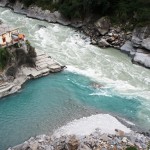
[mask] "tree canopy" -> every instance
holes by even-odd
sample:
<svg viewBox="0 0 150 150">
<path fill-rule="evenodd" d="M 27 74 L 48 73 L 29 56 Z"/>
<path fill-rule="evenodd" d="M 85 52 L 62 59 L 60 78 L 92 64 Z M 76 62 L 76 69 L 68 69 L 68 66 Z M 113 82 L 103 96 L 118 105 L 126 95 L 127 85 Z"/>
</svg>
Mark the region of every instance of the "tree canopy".
<svg viewBox="0 0 150 150">
<path fill-rule="evenodd" d="M 102 16 L 106 15 L 111 17 L 112 18 L 116 21 L 124 23 L 125 22 L 128 20 L 137 23 L 142 23 L 147 22 L 145 23 L 150 23 L 150 0 L 55 0 L 57 1 L 51 0 L 19 0 L 21 1 L 27 6 L 31 6 L 29 5 L 34 4 L 43 8 L 43 9 L 58 10 L 66 17 L 69 19 L 75 18 L 79 18 L 83 19 L 84 18 L 90 14 L 94 14 L 97 15 Z M 9 1 L 13 2 L 16 0 L 10 0 Z"/>
</svg>

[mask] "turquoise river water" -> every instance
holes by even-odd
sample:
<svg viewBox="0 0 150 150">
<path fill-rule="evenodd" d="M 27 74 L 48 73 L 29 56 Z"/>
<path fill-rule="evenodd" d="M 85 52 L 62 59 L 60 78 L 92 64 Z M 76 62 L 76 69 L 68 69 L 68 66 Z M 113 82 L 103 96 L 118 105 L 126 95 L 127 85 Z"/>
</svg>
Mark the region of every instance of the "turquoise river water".
<svg viewBox="0 0 150 150">
<path fill-rule="evenodd" d="M 103 112 L 112 114 L 126 119 L 145 129 L 150 129 L 150 70 L 132 64 L 129 57 L 119 51 L 114 49 L 103 49 L 90 45 L 89 39 L 80 33 L 68 27 L 66 27 L 56 24 L 50 24 L 45 22 L 27 18 L 25 16 L 16 14 L 8 9 L 0 8 L 0 19 L 5 23 L 15 27 L 20 27 L 20 29 L 37 49 L 42 50 L 50 54 L 54 58 L 63 64 L 67 66 L 67 69 L 61 73 L 48 75 L 49 76 L 27 82 L 19 92 L 13 95 L 0 99 L 0 150 L 4 150 L 11 146 L 18 144 L 26 140 L 30 137 L 40 134 L 51 133 L 59 127 L 75 119 L 84 117 L 93 114 Z M 96 89 L 92 86 L 95 82 L 103 85 L 101 89 Z M 40 28 L 39 24 L 47 27 L 45 28 Z"/>
</svg>

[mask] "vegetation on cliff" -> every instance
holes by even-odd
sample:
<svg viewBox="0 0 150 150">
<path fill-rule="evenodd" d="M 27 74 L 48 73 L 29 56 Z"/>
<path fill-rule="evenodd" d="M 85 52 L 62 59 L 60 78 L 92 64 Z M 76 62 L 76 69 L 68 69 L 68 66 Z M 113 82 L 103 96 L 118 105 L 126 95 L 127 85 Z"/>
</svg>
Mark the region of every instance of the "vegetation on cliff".
<svg viewBox="0 0 150 150">
<path fill-rule="evenodd" d="M 150 0 L 102 0 L 19 0 L 24 3 L 27 7 L 33 4 L 34 4 L 43 8 L 44 9 L 54 10 L 58 10 L 66 17 L 70 19 L 75 18 L 79 18 L 83 19 L 90 14 L 94 14 L 96 16 L 102 16 L 106 15 L 111 17 L 114 22 L 120 23 L 124 23 L 128 21 L 134 24 L 138 24 L 142 25 L 150 23 Z M 13 3 L 17 0 L 8 0 Z"/>
<path fill-rule="evenodd" d="M 35 59 L 36 55 L 35 48 L 31 46 L 29 42 L 28 41 L 26 42 L 27 50 L 26 50 L 22 47 L 21 47 L 17 44 L 9 47 L 1 48 L 0 49 L 0 70 L 5 70 L 3 69 L 7 68 L 6 70 L 6 74 L 7 76 L 11 76 L 15 77 L 17 71 L 20 66 L 25 65 L 31 67 L 35 67 Z"/>
<path fill-rule="evenodd" d="M 9 58 L 9 54 L 7 49 L 5 48 L 0 48 L 0 70 L 5 69 L 3 68 L 7 65 Z"/>
</svg>

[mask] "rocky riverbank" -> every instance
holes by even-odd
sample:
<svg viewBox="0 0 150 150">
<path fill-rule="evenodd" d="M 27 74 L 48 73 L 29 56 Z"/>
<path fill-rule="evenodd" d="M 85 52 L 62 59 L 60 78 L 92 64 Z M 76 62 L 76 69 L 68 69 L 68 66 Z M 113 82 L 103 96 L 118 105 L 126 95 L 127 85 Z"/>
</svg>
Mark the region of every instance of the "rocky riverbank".
<svg viewBox="0 0 150 150">
<path fill-rule="evenodd" d="M 41 135 L 34 137 L 32 137 L 28 140 L 23 143 L 13 147 L 12 147 L 7 150 L 125 150 L 127 147 L 144 150 L 148 150 L 150 145 L 150 134 L 147 132 L 143 132 L 139 133 L 132 130 L 130 129 L 135 127 L 135 125 L 134 124 L 130 122 L 126 122 L 126 126 L 121 123 L 114 117 L 108 114 L 98 114 L 82 118 L 71 122 L 66 125 L 59 128 L 51 135 Z"/>
<path fill-rule="evenodd" d="M 106 17 L 102 17 L 94 23 L 90 23 L 85 26 L 82 27 L 83 32 L 87 35 L 91 37 L 91 43 L 100 47 L 111 47 L 116 48 L 129 55 L 130 56 L 133 63 L 141 65 L 147 68 L 150 68 L 150 26 L 140 27 L 136 27 L 133 31 L 128 31 L 122 30 L 122 27 L 116 26 L 111 26 L 110 20 Z"/>
<path fill-rule="evenodd" d="M 23 14 L 29 17 L 45 21 L 52 23 L 58 23 L 66 26 L 71 26 L 77 28 L 91 38 L 91 43 L 100 47 L 111 47 L 116 48 L 127 54 L 131 57 L 131 60 L 133 63 L 141 65 L 147 68 L 150 68 L 150 26 L 140 27 L 135 28 L 133 31 L 126 31 L 122 28 L 126 26 L 126 25 L 120 25 L 115 26 L 111 24 L 109 18 L 105 17 L 103 17 L 97 20 L 96 19 L 92 20 L 91 17 L 87 18 L 84 20 L 80 20 L 76 19 L 72 20 L 68 20 L 64 17 L 62 16 L 60 12 L 56 11 L 52 12 L 48 10 L 41 10 L 43 9 L 36 6 L 31 6 L 27 9 L 23 4 L 18 1 L 14 4 L 8 2 L 8 0 L 0 0 L 0 6 L 2 7 L 6 7 L 10 8 L 16 13 Z"/>
<path fill-rule="evenodd" d="M 24 142 L 24 143 L 8 149 L 9 150 L 57 150 L 124 150 L 130 147 L 132 149 L 148 150 L 150 147 L 150 139 L 149 135 L 145 135 L 138 133 L 134 132 L 126 133 L 124 131 L 117 129 L 115 129 L 116 134 L 111 134 L 101 133 L 101 129 L 96 129 L 95 132 L 94 132 L 89 135 L 81 136 L 71 135 L 67 135 L 59 137 L 44 135 L 40 135 L 35 137 L 31 137 L 29 140 Z"/>
</svg>

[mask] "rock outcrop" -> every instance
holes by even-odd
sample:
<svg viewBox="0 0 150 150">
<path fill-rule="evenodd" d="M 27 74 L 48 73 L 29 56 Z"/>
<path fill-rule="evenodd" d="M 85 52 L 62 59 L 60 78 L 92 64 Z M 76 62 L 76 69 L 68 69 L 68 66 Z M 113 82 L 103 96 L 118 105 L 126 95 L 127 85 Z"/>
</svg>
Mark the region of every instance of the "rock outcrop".
<svg viewBox="0 0 150 150">
<path fill-rule="evenodd" d="M 143 40 L 149 37 L 150 35 L 150 26 L 145 26 L 147 27 L 138 27 L 133 30 L 132 36 L 132 40 L 131 40 L 133 44 L 133 47 L 140 47 Z"/>
<path fill-rule="evenodd" d="M 48 55 L 46 54 L 42 51 L 37 50 L 36 52 L 37 56 L 35 60 L 35 63 L 36 67 L 29 67 L 21 66 L 18 70 L 15 76 L 15 78 L 10 76 L 8 77 L 4 75 L 3 76 L 1 79 L 2 82 L 0 82 L 0 98 L 14 93 L 21 89 L 22 86 L 27 80 L 32 79 L 33 79 L 48 75 L 48 74 L 53 73 L 59 72 L 63 70 L 64 68 L 64 66 L 63 66 L 57 62 Z"/>
<path fill-rule="evenodd" d="M 100 18 L 100 19 L 96 21 L 95 25 L 97 29 L 101 35 L 104 35 L 109 31 L 110 27 L 110 21 L 107 17 L 104 17 Z"/>
<path fill-rule="evenodd" d="M 132 55 L 132 62 L 146 67 L 146 68 L 150 68 L 150 26 L 146 26 L 148 27 L 141 27 L 135 28 L 133 32 L 131 41 L 127 41 L 121 48 L 122 51 L 128 53 L 131 57 Z"/>
<path fill-rule="evenodd" d="M 146 54 L 140 53 L 137 52 L 134 57 L 133 60 L 133 62 L 137 63 L 144 66 L 148 68 L 150 68 L 150 54 Z"/>
<path fill-rule="evenodd" d="M 135 55 L 135 51 L 136 52 L 134 47 L 132 46 L 132 42 L 130 41 L 126 41 L 124 45 L 121 47 L 121 51 L 127 54 L 132 56 Z"/>
</svg>

